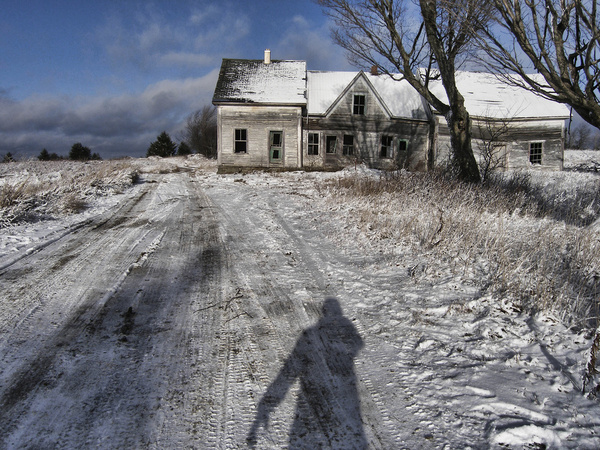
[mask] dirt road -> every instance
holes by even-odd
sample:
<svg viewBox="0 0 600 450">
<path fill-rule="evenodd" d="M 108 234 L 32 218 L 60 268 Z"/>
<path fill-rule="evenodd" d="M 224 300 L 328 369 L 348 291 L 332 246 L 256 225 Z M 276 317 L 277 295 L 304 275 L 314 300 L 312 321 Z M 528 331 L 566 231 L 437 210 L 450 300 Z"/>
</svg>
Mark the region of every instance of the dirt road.
<svg viewBox="0 0 600 450">
<path fill-rule="evenodd" d="M 535 440 L 538 435 L 573 443 L 598 442 L 593 430 L 596 407 L 576 398 L 568 376 L 572 363 L 543 362 L 545 353 L 534 342 L 531 323 L 493 310 L 469 275 L 449 276 L 424 259 L 401 260 L 393 247 L 387 255 L 364 251 L 351 241 L 342 246 L 326 232 L 330 224 L 302 190 L 311 184 L 310 174 L 283 181 L 275 177 L 242 178 L 182 171 L 177 173 L 149 175 L 120 206 L 36 247 L 19 258 L 0 261 L 0 448 L 399 448 L 488 447 L 513 432 Z M 570 418 L 556 422 L 552 413 L 578 404 Z"/>
<path fill-rule="evenodd" d="M 343 319 L 346 328 L 333 336 L 312 336 L 321 352 L 336 345 L 337 361 L 328 361 L 326 353 L 307 361 L 311 367 L 303 367 L 292 350 L 303 331 L 319 320 L 324 299 L 335 294 L 298 235 L 266 204 L 253 205 L 252 213 L 241 214 L 245 197 L 224 206 L 209 200 L 200 183 L 187 172 L 149 178 L 130 201 L 5 267 L 0 274 L 0 290 L 4 299 L 0 319 L 0 448 L 34 447 L 179 448 L 235 448 L 253 444 L 278 446 L 290 441 L 345 447 L 361 447 L 368 441 L 378 447 L 388 447 L 395 433 L 387 416 L 367 402 L 363 421 L 357 408 L 359 399 L 374 395 L 371 385 L 357 381 L 352 358 L 357 351 L 352 341 L 361 338 L 341 312 L 327 323 L 330 329 Z M 279 390 L 277 417 L 259 416 L 257 406 L 262 395 L 277 375 L 287 357 L 299 373 L 282 375 L 285 382 L 273 389 Z M 293 380 L 305 377 L 307 370 L 320 391 L 302 392 L 299 406 L 294 395 L 284 395 L 289 388 L 295 394 L 305 390 Z M 318 418 L 308 415 L 289 432 L 289 419 L 302 409 L 315 410 Z M 338 399 L 338 392 L 355 393 Z M 329 256 L 323 247 L 316 256 Z"/>
</svg>

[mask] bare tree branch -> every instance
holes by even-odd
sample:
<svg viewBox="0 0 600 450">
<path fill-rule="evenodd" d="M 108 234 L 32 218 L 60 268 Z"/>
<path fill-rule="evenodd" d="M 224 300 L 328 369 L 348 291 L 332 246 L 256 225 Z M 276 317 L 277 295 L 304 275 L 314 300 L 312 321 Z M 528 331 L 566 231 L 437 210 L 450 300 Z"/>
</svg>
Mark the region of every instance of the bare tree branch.
<svg viewBox="0 0 600 450">
<path fill-rule="evenodd" d="M 495 26 L 485 29 L 480 40 L 484 54 L 483 61 L 488 69 L 503 75 L 506 82 L 528 89 L 546 98 L 572 106 L 584 120 L 600 129 L 600 26 L 598 21 L 597 0 L 492 0 L 498 15 Z M 544 78 L 530 75 L 534 71 Z M 514 40 L 505 39 L 507 32 Z"/>
<path fill-rule="evenodd" d="M 481 181 L 471 145 L 470 118 L 464 104 L 464 99 L 456 87 L 455 72 L 463 56 L 468 54 L 475 40 L 473 36 L 489 19 L 491 8 L 485 0 L 465 0 L 459 4 L 451 0 L 419 0 L 417 4 L 392 0 L 318 0 L 335 24 L 333 35 L 335 41 L 348 52 L 350 60 L 358 64 L 376 65 L 381 72 L 399 80 L 404 79 L 434 108 L 446 117 L 450 129 L 453 157 L 460 179 L 471 181 Z M 430 88 L 430 82 L 434 79 L 441 79 L 448 100 L 437 97 Z"/>
</svg>

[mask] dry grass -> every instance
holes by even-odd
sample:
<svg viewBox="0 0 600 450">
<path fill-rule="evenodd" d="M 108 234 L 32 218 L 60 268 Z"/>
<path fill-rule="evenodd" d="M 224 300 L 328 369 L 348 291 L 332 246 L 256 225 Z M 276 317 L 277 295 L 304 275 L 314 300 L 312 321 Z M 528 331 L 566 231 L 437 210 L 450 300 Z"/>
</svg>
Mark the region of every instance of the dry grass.
<svg viewBox="0 0 600 450">
<path fill-rule="evenodd" d="M 121 193 L 130 186 L 139 182 L 143 174 L 165 174 L 188 170 L 216 170 L 216 162 L 197 155 L 192 155 L 187 157 L 138 159 L 130 158 L 115 160 L 79 162 L 75 161 L 26 161 L 0 165 L 0 228 L 7 227 L 17 223 L 35 221 L 84 211 L 94 198 Z"/>
<path fill-rule="evenodd" d="M 0 180 L 0 209 L 2 216 L 0 228 L 22 222 L 35 221 L 67 214 L 79 213 L 86 209 L 89 202 L 95 198 L 121 192 L 137 180 L 139 176 L 136 169 L 126 160 L 118 161 L 95 161 L 91 162 L 55 161 L 46 162 L 34 161 L 21 162 L 1 165 Z"/>
<path fill-rule="evenodd" d="M 595 326 L 599 320 L 598 297 L 600 293 L 600 229 L 588 226 L 600 216 L 599 204 L 600 181 L 593 182 L 570 193 L 562 191 L 555 194 L 547 187 L 543 190 L 528 174 L 518 173 L 508 176 L 497 176 L 484 185 L 464 184 L 448 178 L 442 173 L 392 173 L 378 176 L 350 175 L 331 180 L 319 188 L 337 204 L 345 202 L 354 206 L 347 220 L 372 239 L 387 239 L 391 245 L 412 245 L 426 251 L 439 261 L 445 261 L 455 271 L 464 271 L 477 266 L 491 290 L 502 296 L 511 298 L 527 311 L 550 310 L 561 315 L 564 321 L 576 326 Z"/>
</svg>

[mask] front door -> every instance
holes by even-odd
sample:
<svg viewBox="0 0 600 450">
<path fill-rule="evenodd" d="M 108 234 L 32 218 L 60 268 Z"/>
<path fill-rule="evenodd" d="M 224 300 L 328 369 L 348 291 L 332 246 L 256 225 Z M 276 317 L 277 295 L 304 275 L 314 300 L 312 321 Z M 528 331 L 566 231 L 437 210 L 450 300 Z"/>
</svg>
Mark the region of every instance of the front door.
<svg viewBox="0 0 600 450">
<path fill-rule="evenodd" d="M 283 133 L 280 131 L 270 131 L 270 146 L 269 153 L 270 157 L 269 160 L 271 164 L 281 164 L 283 159 Z"/>
</svg>

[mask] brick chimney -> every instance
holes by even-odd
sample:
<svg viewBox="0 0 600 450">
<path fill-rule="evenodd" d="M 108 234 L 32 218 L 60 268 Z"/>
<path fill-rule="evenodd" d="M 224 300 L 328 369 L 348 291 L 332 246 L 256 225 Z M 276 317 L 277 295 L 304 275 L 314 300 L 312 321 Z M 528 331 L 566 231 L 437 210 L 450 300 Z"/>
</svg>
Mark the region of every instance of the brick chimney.
<svg viewBox="0 0 600 450">
<path fill-rule="evenodd" d="M 375 76 L 379 75 L 378 67 L 377 65 L 373 65 L 370 70 L 371 75 L 375 75 Z"/>
</svg>

